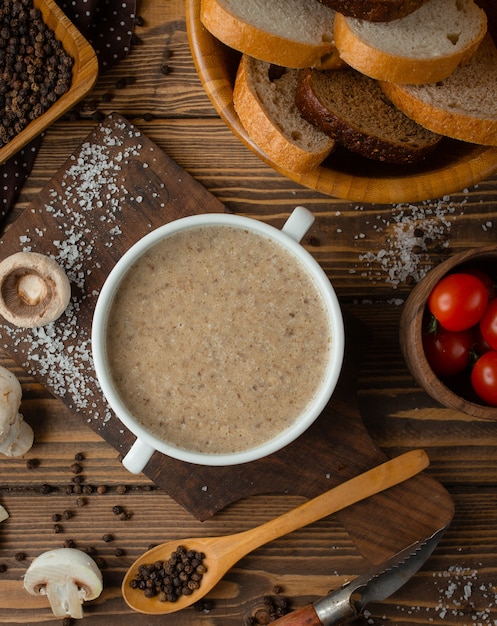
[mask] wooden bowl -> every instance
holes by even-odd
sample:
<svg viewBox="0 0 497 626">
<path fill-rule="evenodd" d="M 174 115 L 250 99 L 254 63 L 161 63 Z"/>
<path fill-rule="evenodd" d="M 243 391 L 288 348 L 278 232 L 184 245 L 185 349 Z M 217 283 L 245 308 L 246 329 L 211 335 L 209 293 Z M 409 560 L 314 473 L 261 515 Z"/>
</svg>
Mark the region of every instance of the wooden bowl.
<svg viewBox="0 0 497 626">
<path fill-rule="evenodd" d="M 53 0 L 34 0 L 33 5 L 41 11 L 45 24 L 53 30 L 57 39 L 61 42 L 66 52 L 74 59 L 72 83 L 70 89 L 64 94 L 43 114 L 31 122 L 19 133 L 0 149 L 0 164 L 4 163 L 61 116 L 70 109 L 90 91 L 98 77 L 98 63 L 95 51 Z"/>
<path fill-rule="evenodd" d="M 434 154 L 423 163 L 415 166 L 397 166 L 371 161 L 344 150 L 337 149 L 320 167 L 305 173 L 284 170 L 263 153 L 247 134 L 234 109 L 233 102 L 233 87 L 240 54 L 227 47 L 209 33 L 200 22 L 200 10 L 201 0 L 186 0 L 186 14 L 188 35 L 192 54 L 198 74 L 206 92 L 220 116 L 238 138 L 264 161 L 278 172 L 300 184 L 328 195 L 347 200 L 380 203 L 395 203 L 421 201 L 461 191 L 489 177 L 497 171 L 497 148 L 464 143 L 444 138 Z"/>
<path fill-rule="evenodd" d="M 422 342 L 422 327 L 428 296 L 434 287 L 446 274 L 469 267 L 481 269 L 494 276 L 497 265 L 497 246 L 488 246 L 471 249 L 453 256 L 433 269 L 414 287 L 405 304 L 402 313 L 400 323 L 400 343 L 404 358 L 411 373 L 421 387 L 433 398 L 445 406 L 458 410 L 475 417 L 493 420 L 497 420 L 497 407 L 491 407 L 480 402 L 475 396 L 470 387 L 470 381 L 467 372 L 450 382 L 444 382 L 438 378 L 431 368 L 424 353 Z"/>
</svg>

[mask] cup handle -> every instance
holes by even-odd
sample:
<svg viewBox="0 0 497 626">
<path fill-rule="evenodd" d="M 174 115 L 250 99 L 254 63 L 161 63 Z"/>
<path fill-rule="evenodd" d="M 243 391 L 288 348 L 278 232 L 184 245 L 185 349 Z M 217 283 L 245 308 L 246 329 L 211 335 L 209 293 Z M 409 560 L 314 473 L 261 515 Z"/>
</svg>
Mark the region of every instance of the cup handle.
<svg viewBox="0 0 497 626">
<path fill-rule="evenodd" d="M 292 212 L 290 216 L 285 223 L 281 230 L 299 243 L 314 222 L 315 218 L 313 214 L 309 210 L 302 206 L 297 206 Z"/>
<path fill-rule="evenodd" d="M 142 440 L 138 438 L 136 440 L 124 458 L 122 462 L 125 468 L 133 474 L 139 474 L 144 468 L 155 451 L 155 448 L 154 448 Z"/>
</svg>

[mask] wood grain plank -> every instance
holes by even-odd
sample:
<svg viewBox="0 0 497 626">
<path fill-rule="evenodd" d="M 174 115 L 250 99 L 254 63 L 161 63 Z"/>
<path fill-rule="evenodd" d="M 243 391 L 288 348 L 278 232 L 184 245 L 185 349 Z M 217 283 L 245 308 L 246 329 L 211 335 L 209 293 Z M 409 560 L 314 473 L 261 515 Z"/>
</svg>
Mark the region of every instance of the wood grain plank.
<svg viewBox="0 0 497 626">
<path fill-rule="evenodd" d="M 197 77 L 188 47 L 183 0 L 141 0 L 138 10 L 145 23 L 135 30 L 141 41 L 126 60 L 101 77 L 83 105 L 47 130 L 36 164 L 9 222 L 20 216 L 93 128 L 101 114 L 120 110 L 230 210 L 280 225 L 296 204 L 305 204 L 319 216 L 305 245 L 327 270 L 347 311 L 366 324 L 372 333 L 358 372 L 358 405 L 370 437 L 388 457 L 417 446 L 427 449 L 431 462 L 426 475 L 446 486 L 455 503 L 455 516 L 437 551 L 419 574 L 391 599 L 377 606 L 357 625 L 436 626 L 490 625 L 497 620 L 495 585 L 497 554 L 497 425 L 442 408 L 416 386 L 401 357 L 397 335 L 401 307 L 413 284 L 408 272 L 425 271 L 453 252 L 495 241 L 497 176 L 436 203 L 386 205 L 346 202 L 311 191 L 272 170 L 242 144 L 219 118 Z M 64 406 L 0 348 L 0 363 L 12 369 L 23 383 L 23 411 L 37 433 L 34 448 L 22 459 L 0 458 L 0 501 L 12 516 L 0 525 L 0 561 L 9 567 L 0 577 L 0 624 L 60 625 L 61 620 L 52 616 L 45 601 L 33 599 L 22 590 L 22 576 L 32 558 L 72 537 L 81 547 L 95 545 L 106 561 L 104 595 L 85 609 L 85 625 L 102 626 L 119 622 L 124 626 L 153 626 L 151 618 L 130 612 L 122 600 L 119 588 L 126 566 L 149 545 L 168 538 L 233 532 L 250 527 L 301 503 L 300 495 L 255 495 L 234 503 L 206 522 L 199 522 L 144 475 L 133 476 L 123 469 L 115 449 Z M 228 626 L 249 623 L 257 609 L 264 608 L 264 597 L 287 596 L 292 609 L 301 606 L 367 567 L 340 520 L 333 516 L 260 549 L 235 566 L 215 591 L 213 607 L 207 612 L 189 610 L 177 615 L 153 620 L 153 624 Z M 66 492 L 74 477 L 69 468 L 77 451 L 85 454 L 82 474 L 91 490 L 84 507 L 77 507 L 77 494 Z M 429 232 L 438 225 L 437 238 L 418 258 L 413 257 L 407 235 L 414 222 Z M 75 511 L 60 533 L 53 533 L 52 513 L 68 509 Z M 133 512 L 131 519 L 121 522 L 111 511 L 116 503 Z M 101 540 L 103 532 L 112 532 L 116 539 L 108 544 Z M 115 546 L 126 550 L 126 556 L 114 557 Z M 108 487 L 105 495 L 95 492 L 98 484 Z M 15 560 L 19 551 L 26 551 L 26 560 Z M 40 461 L 36 467 L 28 470 L 29 459 Z M 161 73 L 163 64 L 169 65 L 170 73 Z"/>
</svg>

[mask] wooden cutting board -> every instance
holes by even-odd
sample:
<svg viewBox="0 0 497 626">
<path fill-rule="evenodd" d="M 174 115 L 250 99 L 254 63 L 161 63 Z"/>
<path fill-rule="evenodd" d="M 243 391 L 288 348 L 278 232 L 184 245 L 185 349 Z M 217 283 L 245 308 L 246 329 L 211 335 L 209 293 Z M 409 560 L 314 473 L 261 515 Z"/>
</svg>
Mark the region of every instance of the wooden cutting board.
<svg viewBox="0 0 497 626">
<path fill-rule="evenodd" d="M 72 300 L 67 312 L 55 323 L 45 328 L 29 330 L 15 328 L 5 323 L 0 326 L 0 334 L 10 356 L 38 380 L 119 452 L 124 455 L 135 439 L 112 413 L 100 391 L 92 365 L 90 336 L 93 311 L 102 284 L 115 263 L 130 246 L 151 230 L 173 219 L 199 212 L 225 212 L 225 207 L 127 120 L 114 114 L 97 127 L 40 193 L 34 202 L 9 229 L 0 243 L 1 257 L 23 250 L 30 250 L 53 256 L 64 266 L 72 284 Z M 264 493 L 289 493 L 312 497 L 386 460 L 365 429 L 355 400 L 358 368 L 367 332 L 356 320 L 346 317 L 346 357 L 340 381 L 329 405 L 311 428 L 295 442 L 278 453 L 257 462 L 230 467 L 206 467 L 189 464 L 155 453 L 144 471 L 147 476 L 198 519 L 206 519 L 227 505 L 246 496 Z M 453 515 L 453 502 L 443 486 L 426 475 L 419 475 L 400 485 L 337 514 L 361 553 L 372 562 L 378 562 L 414 541 L 449 523 Z"/>
</svg>

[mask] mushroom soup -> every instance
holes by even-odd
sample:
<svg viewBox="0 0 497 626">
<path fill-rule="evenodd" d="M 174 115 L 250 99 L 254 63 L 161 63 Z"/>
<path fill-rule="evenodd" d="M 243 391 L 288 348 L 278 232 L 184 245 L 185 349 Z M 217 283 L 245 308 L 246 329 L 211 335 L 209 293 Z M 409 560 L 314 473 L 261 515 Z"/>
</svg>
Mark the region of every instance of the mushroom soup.
<svg viewBox="0 0 497 626">
<path fill-rule="evenodd" d="M 155 437 L 185 449 L 216 454 L 238 452 L 263 444 L 290 426 L 313 399 L 323 381 L 331 349 L 330 323 L 322 297 L 307 270 L 280 244 L 246 229 L 223 225 L 205 225 L 180 231 L 157 243 L 134 263 L 121 281 L 109 311 L 107 345 L 107 358 L 117 393 L 138 422 Z"/>
</svg>

